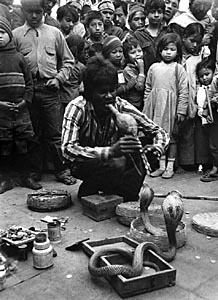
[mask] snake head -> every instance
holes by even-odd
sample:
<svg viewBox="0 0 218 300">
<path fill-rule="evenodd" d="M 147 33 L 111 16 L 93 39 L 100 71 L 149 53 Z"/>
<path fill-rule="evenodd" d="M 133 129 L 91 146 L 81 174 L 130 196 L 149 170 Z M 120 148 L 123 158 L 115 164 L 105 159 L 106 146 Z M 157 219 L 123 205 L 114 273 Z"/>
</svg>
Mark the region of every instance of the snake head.
<svg viewBox="0 0 218 300">
<path fill-rule="evenodd" d="M 148 184 L 144 183 L 141 188 L 140 192 L 139 193 L 140 210 L 142 212 L 144 212 L 149 209 L 148 208 L 152 201 L 154 197 L 154 191 Z"/>
<path fill-rule="evenodd" d="M 181 193 L 177 191 L 170 191 L 167 196 L 164 200 L 162 204 L 162 208 L 166 224 L 168 224 L 177 227 L 182 218 L 184 210 L 184 204 L 181 197 Z"/>
</svg>

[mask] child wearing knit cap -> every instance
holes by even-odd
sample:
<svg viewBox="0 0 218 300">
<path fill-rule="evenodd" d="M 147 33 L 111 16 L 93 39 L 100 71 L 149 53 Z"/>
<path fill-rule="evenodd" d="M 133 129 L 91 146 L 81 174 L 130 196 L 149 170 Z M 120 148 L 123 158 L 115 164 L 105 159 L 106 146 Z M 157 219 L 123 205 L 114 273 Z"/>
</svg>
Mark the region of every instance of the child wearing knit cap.
<svg viewBox="0 0 218 300">
<path fill-rule="evenodd" d="M 124 92 L 124 90 L 122 86 L 125 82 L 123 75 L 123 66 L 124 62 L 123 49 L 122 43 L 118 37 L 112 35 L 107 37 L 104 41 L 102 51 L 103 56 L 110 61 L 117 70 L 118 74 L 118 87 L 116 91 L 116 95 L 122 96 Z"/>
<path fill-rule="evenodd" d="M 31 103 L 33 92 L 33 86 L 30 71 L 23 55 L 15 49 L 14 44 L 11 42 L 13 38 L 10 24 L 4 17 L 0 17 L 0 155 L 2 159 L 1 165 L 0 184 L 0 193 L 2 193 L 13 188 L 13 183 L 8 170 L 9 165 L 15 164 L 19 171 L 20 177 L 20 184 L 23 186 L 28 187 L 28 182 L 30 179 L 30 173 L 28 159 L 28 144 L 34 133 L 27 105 Z M 41 188 L 40 184 L 34 182 L 35 189 Z M 13 156 L 15 162 L 12 163 L 12 154 L 17 156 Z"/>
<path fill-rule="evenodd" d="M 101 13 L 103 17 L 104 23 L 104 30 L 108 35 L 112 35 L 116 36 L 122 40 L 124 38 L 124 34 L 122 29 L 121 28 L 114 25 L 113 21 L 115 9 L 113 2 L 109 0 L 102 0 L 98 5 L 98 9 Z"/>
<path fill-rule="evenodd" d="M 138 3 L 131 5 L 129 10 L 128 17 L 128 23 L 131 30 L 133 32 L 136 30 L 143 28 L 144 28 L 145 24 L 146 17 L 145 14 L 143 5 L 142 5 Z"/>
</svg>

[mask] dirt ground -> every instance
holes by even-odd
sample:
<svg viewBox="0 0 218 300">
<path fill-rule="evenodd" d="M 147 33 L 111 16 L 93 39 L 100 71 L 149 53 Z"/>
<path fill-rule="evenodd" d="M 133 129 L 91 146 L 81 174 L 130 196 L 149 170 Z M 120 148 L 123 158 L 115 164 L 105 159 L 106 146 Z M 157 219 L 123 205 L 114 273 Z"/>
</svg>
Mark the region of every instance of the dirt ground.
<svg viewBox="0 0 218 300">
<path fill-rule="evenodd" d="M 70 217 L 65 229 L 62 233 L 62 242 L 54 246 L 58 256 L 54 260 L 54 266 L 44 271 L 33 269 L 32 254 L 28 253 L 28 261 L 18 262 L 18 272 L 7 280 L 6 289 L 0 292 L 0 300 L 44 300 L 57 300 L 68 299 L 83 300 L 120 299 L 120 297 L 108 282 L 104 279 L 95 279 L 91 277 L 87 269 L 88 261 L 87 255 L 81 250 L 73 252 L 64 249 L 79 239 L 87 238 L 91 241 L 126 235 L 128 236 L 129 228 L 118 223 L 115 217 L 101 222 L 97 222 L 82 214 L 82 206 L 77 197 L 77 192 L 80 182 L 73 186 L 68 186 L 55 182 L 53 175 L 48 174 L 43 176 L 42 184 L 44 189 L 64 189 L 70 192 L 74 204 L 68 209 L 50 213 L 40 213 L 29 210 L 26 203 L 28 194 L 32 191 L 25 188 L 16 187 L 12 190 L 0 195 L 0 229 L 6 229 L 13 225 L 20 225 L 28 228 L 32 226 L 41 229 L 46 229 L 46 224 L 39 220 L 47 215 L 63 217 Z M 176 270 L 176 285 L 135 296 L 127 299 L 172 300 L 196 300 L 201 299 L 218 300 L 218 289 L 217 285 L 218 275 L 218 241 L 216 237 L 209 237 L 194 230 L 191 225 L 193 215 L 205 212 L 218 212 L 218 182 L 204 183 L 199 181 L 200 176 L 191 171 L 183 175 L 176 175 L 171 179 L 154 178 L 146 177 L 146 181 L 154 189 L 156 194 L 165 194 L 172 190 L 177 189 L 184 195 L 185 213 L 182 220 L 186 225 L 186 245 L 178 250 L 176 258 L 171 264 Z M 198 200 L 199 196 L 212 197 L 208 200 Z M 164 198 L 155 198 L 154 202 L 161 203 Z"/>
</svg>

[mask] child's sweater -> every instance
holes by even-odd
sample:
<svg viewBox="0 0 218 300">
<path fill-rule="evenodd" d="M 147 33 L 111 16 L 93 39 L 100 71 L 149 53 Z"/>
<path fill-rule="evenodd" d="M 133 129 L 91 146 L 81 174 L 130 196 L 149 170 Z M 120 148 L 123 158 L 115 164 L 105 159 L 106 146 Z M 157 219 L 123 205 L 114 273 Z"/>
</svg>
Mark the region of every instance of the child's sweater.
<svg viewBox="0 0 218 300">
<path fill-rule="evenodd" d="M 145 83 L 145 76 L 141 74 L 139 74 L 139 72 L 134 64 L 129 63 L 124 69 L 123 73 L 126 83 L 125 87 L 126 87 L 125 99 L 127 100 L 133 105 L 141 111 L 143 107 L 143 99 Z"/>
<path fill-rule="evenodd" d="M 27 103 L 31 103 L 33 92 L 33 85 L 30 71 L 24 57 L 21 53 L 17 52 L 14 46 L 12 41 L 5 47 L 0 49 L 0 101 L 5 101 L 15 103 L 19 103 L 24 99 Z"/>
</svg>

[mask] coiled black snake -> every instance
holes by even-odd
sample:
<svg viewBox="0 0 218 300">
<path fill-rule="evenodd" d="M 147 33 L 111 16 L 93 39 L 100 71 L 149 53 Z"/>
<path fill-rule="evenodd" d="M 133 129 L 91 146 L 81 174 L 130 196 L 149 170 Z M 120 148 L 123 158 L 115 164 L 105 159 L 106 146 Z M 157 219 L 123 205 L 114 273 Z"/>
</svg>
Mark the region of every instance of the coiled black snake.
<svg viewBox="0 0 218 300">
<path fill-rule="evenodd" d="M 117 247 L 113 247 L 109 246 L 94 253 L 90 259 L 88 267 L 90 273 L 94 276 L 107 276 L 122 275 L 128 278 L 133 277 L 139 276 L 143 270 L 143 266 L 148 266 L 153 268 L 158 272 L 158 266 L 153 263 L 148 261 L 144 255 L 145 251 L 152 250 L 167 261 L 172 261 L 175 257 L 177 249 L 176 234 L 176 229 L 182 217 L 184 209 L 183 204 L 180 193 L 176 191 L 171 191 L 168 195 L 164 200 L 162 204 L 162 208 L 164 215 L 169 243 L 169 250 L 166 252 L 162 252 L 159 247 L 152 243 L 144 242 L 138 245 L 135 250 L 133 257 L 131 252 L 126 249 L 121 248 Z M 132 258 L 132 265 L 131 266 L 123 265 L 112 265 L 108 266 L 98 267 L 98 264 L 100 257 L 110 253 L 118 253 L 129 258 L 129 259 Z"/>
</svg>

